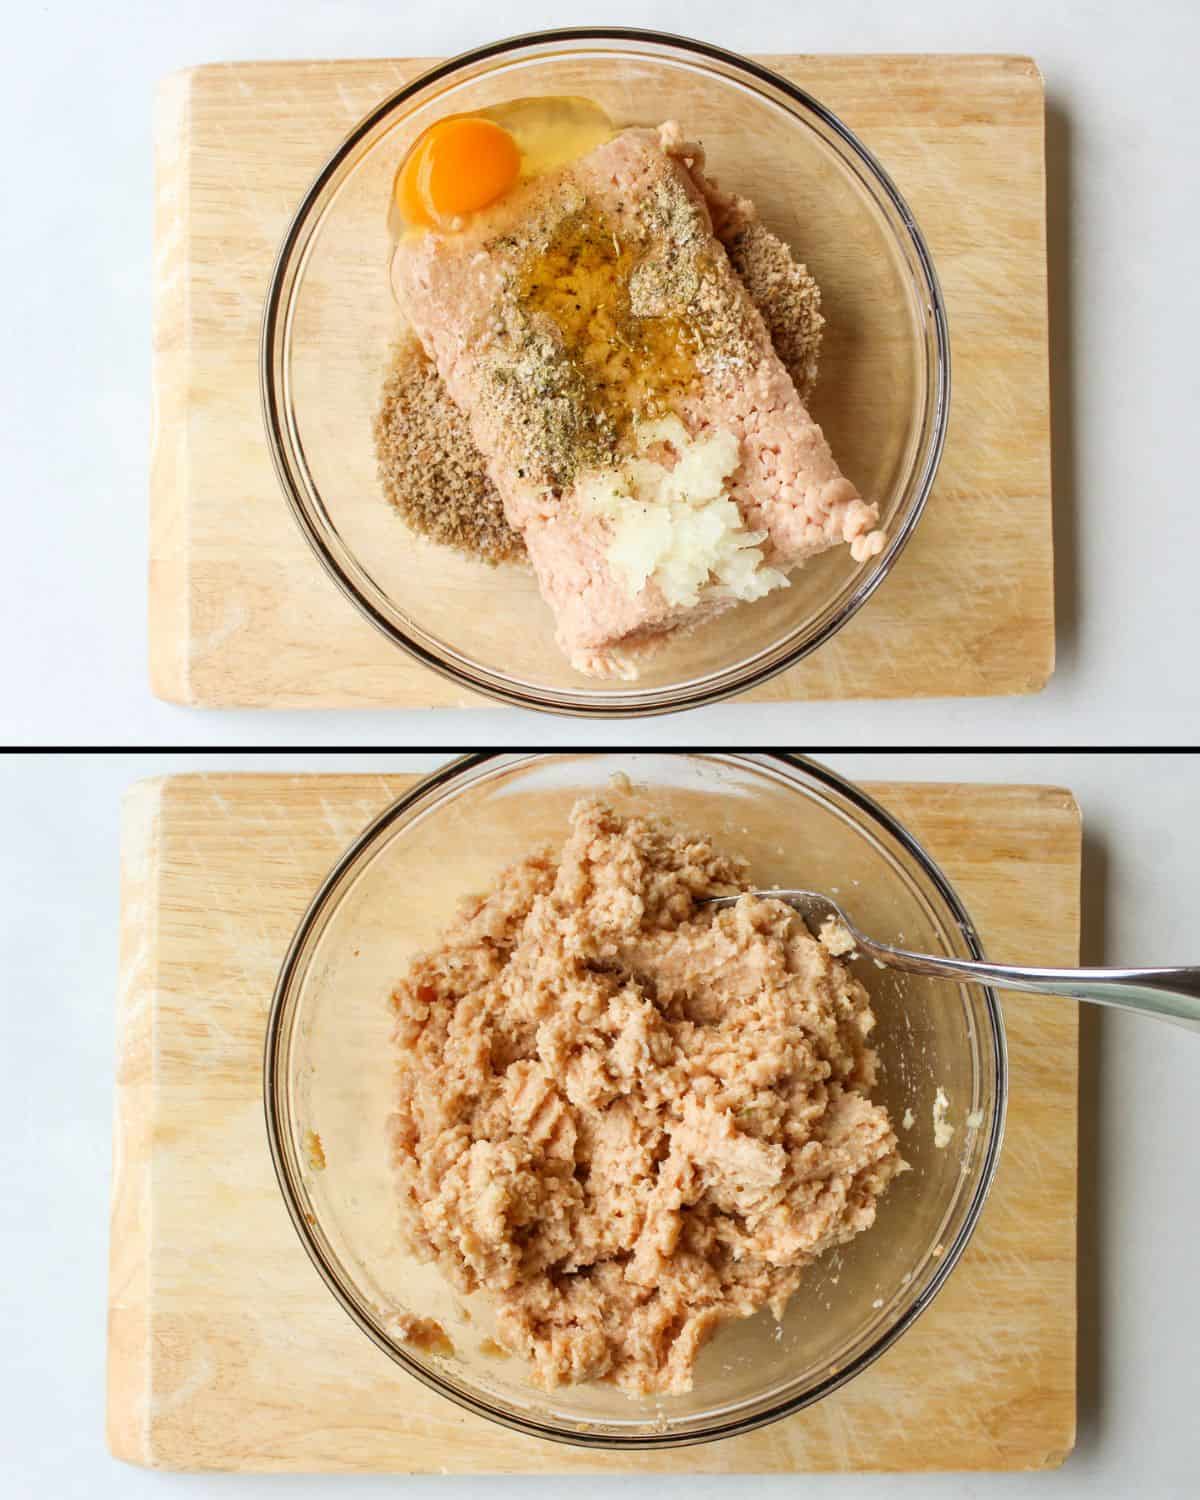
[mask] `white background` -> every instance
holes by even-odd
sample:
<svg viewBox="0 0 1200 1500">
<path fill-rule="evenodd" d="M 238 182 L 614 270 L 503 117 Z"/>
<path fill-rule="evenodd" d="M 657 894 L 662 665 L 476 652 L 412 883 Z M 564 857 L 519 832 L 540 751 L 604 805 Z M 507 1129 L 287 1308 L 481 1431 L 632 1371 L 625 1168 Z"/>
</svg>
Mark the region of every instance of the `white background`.
<svg viewBox="0 0 1200 1500">
<path fill-rule="evenodd" d="M 572 743 L 580 728 L 497 710 L 450 713 L 212 713 L 156 703 L 146 689 L 145 600 L 151 238 L 151 95 L 156 78 L 186 64 L 240 58 L 445 54 L 527 28 L 587 22 L 656 24 L 750 51 L 997 51 L 1031 53 L 1044 69 L 1053 121 L 1049 162 L 1060 669 L 1042 696 L 1018 699 L 720 707 L 641 726 L 645 743 L 823 740 L 828 743 L 1013 744 L 1195 743 L 1200 727 L 1195 564 L 1200 536 L 1193 439 L 1199 402 L 1196 154 L 1200 122 L 1200 7 L 1192 0 L 903 0 L 803 0 L 510 0 L 504 6 L 482 0 L 195 0 L 191 3 L 22 3 L 9 8 L 0 119 L 6 150 L 0 247 L 7 356 L 0 368 L 0 455 L 4 460 L 7 575 L 0 590 L 1 742 L 111 744 L 487 744 L 509 740 Z M 619 744 L 629 732 L 618 725 L 593 732 Z"/>
<path fill-rule="evenodd" d="M 117 950 L 119 797 L 136 778 L 194 767 L 197 755 L 2 760 L 0 794 L 7 828 L 0 856 L 0 950 L 6 954 L 0 1006 L 0 1495 L 6 1500 L 215 1497 L 219 1500 L 464 1500 L 468 1497 L 645 1500 L 663 1491 L 660 1479 L 558 1481 L 160 1475 L 128 1468 L 107 1457 L 103 1440 L 105 1301 L 114 1003 Z M 1200 1235 L 1195 1142 L 1200 1138 L 1200 1038 L 1155 1021 L 1087 1009 L 1082 1017 L 1079 1444 L 1063 1469 L 1044 1475 L 697 1479 L 679 1484 L 693 1500 L 792 1500 L 936 1500 L 953 1496 L 987 1500 L 1119 1500 L 1197 1494 L 1197 1351 L 1200 1339 L 1195 1249 Z M 1200 961 L 1196 920 L 1196 830 L 1200 822 L 1200 757 L 837 755 L 823 757 L 850 776 L 1048 782 L 1072 787 L 1082 806 L 1086 841 L 1083 957 L 1090 962 L 1158 963 Z M 438 756 L 307 756 L 308 769 L 414 770 L 430 768 Z M 221 755 L 208 768 L 297 769 L 282 757 Z"/>
</svg>

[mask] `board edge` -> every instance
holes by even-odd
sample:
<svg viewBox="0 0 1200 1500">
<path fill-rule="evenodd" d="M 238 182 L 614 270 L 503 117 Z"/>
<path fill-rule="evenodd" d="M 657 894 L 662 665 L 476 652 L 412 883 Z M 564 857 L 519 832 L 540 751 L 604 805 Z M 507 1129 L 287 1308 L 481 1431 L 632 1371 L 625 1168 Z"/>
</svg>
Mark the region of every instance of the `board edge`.
<svg viewBox="0 0 1200 1500">
<path fill-rule="evenodd" d="M 120 931 L 116 1006 L 112 1162 L 107 1300 L 106 1439 L 110 1454 L 121 1461 L 145 1467 L 155 1466 L 152 1430 L 152 1328 L 151 1324 L 153 1099 L 155 1083 L 155 993 L 157 986 L 162 804 L 167 777 L 132 784 L 122 798 L 120 853 Z"/>
<path fill-rule="evenodd" d="M 181 704 L 190 704 L 189 653 L 191 601 L 188 534 L 189 412 L 191 378 L 191 320 L 190 271 L 188 261 L 191 179 L 191 134 L 195 69 L 170 74 L 159 82 L 155 95 L 153 133 L 154 179 L 154 250 L 152 264 L 152 305 L 151 438 L 149 472 L 149 544 L 147 590 L 148 669 L 151 692 L 158 698 Z"/>
</svg>

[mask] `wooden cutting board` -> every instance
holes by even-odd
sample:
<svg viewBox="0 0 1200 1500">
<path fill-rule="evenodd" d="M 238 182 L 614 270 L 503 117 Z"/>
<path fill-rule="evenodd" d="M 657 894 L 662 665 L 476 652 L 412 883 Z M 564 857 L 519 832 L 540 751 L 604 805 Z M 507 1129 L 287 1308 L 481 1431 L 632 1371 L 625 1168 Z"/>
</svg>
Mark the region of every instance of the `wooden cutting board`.
<svg viewBox="0 0 1200 1500">
<path fill-rule="evenodd" d="M 153 691 L 171 701 L 210 706 L 314 707 L 441 706 L 482 702 L 413 662 L 366 622 L 326 576 L 292 520 L 269 459 L 260 416 L 257 351 L 261 313 L 276 249 L 299 199 L 331 152 L 367 109 L 426 66 L 426 60 L 221 64 L 172 75 L 161 85 L 156 116 L 155 421 L 151 478 L 150 661 Z M 927 235 L 946 298 L 954 354 L 952 420 L 938 482 L 916 534 L 885 584 L 852 622 L 818 653 L 750 695 L 765 700 L 982 695 L 1034 692 L 1046 684 L 1054 659 L 1046 272 L 1043 85 L 1031 59 L 997 56 L 788 56 L 763 59 L 833 108 L 884 161 Z"/>
<path fill-rule="evenodd" d="M 125 799 L 122 850 L 122 926 L 109 1308 L 108 1440 L 116 1457 L 165 1468 L 513 1473 L 1016 1469 L 1057 1466 L 1073 1446 L 1075 1426 L 1077 1025 L 1073 1007 L 1022 997 L 1006 1007 L 1011 1070 L 1009 1125 L 997 1182 L 971 1246 L 930 1310 L 885 1356 L 844 1389 L 796 1416 L 741 1438 L 682 1450 L 603 1455 L 523 1437 L 468 1414 L 407 1376 L 361 1334 L 326 1290 L 296 1237 L 277 1188 L 266 1143 L 260 1079 L 265 1020 L 278 966 L 298 919 L 328 868 L 366 823 L 413 781 L 411 777 L 219 775 L 170 778 L 136 785 Z M 894 784 L 870 788 L 928 847 L 960 891 L 993 958 L 1062 964 L 1078 962 L 1080 821 L 1071 793 L 1055 788 Z"/>
</svg>

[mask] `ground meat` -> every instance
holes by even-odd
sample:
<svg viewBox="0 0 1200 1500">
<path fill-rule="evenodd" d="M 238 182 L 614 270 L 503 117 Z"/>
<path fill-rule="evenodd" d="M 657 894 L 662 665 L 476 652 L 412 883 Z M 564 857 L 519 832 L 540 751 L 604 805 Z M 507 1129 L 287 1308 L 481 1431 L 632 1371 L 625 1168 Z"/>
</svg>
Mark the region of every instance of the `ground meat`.
<svg viewBox="0 0 1200 1500">
<path fill-rule="evenodd" d="M 904 1167 L 886 1110 L 869 1099 L 877 1062 L 867 1040 L 874 1021 L 866 991 L 783 903 L 748 896 L 718 914 L 697 905 L 704 897 L 747 890 L 746 863 L 717 851 L 708 839 L 587 801 L 575 807 L 565 848 L 533 855 L 504 874 L 489 895 L 469 901 L 439 947 L 415 962 L 392 996 L 400 1069 L 391 1138 L 407 1240 L 460 1290 L 494 1296 L 498 1345 L 527 1359 L 540 1386 L 605 1379 L 632 1393 L 687 1391 L 700 1347 L 723 1323 L 770 1306 L 778 1317 L 812 1258 L 872 1225 L 878 1196 Z"/>
<path fill-rule="evenodd" d="M 396 349 L 374 424 L 379 477 L 385 494 L 415 532 L 493 564 L 525 557 L 522 535 L 505 520 L 502 502 L 464 418 L 417 340 L 411 338 Z M 760 221 L 753 203 L 742 197 L 723 194 L 696 164 L 691 168 L 714 214 L 714 232 L 723 243 L 734 268 L 763 317 L 777 354 L 806 401 L 816 384 L 823 322 L 818 284 L 786 244 Z"/>
<path fill-rule="evenodd" d="M 401 1312 L 391 1322 L 391 1331 L 404 1342 L 421 1351 L 447 1357 L 453 1356 L 455 1352 L 453 1344 L 442 1325 L 435 1319 Z"/>
</svg>

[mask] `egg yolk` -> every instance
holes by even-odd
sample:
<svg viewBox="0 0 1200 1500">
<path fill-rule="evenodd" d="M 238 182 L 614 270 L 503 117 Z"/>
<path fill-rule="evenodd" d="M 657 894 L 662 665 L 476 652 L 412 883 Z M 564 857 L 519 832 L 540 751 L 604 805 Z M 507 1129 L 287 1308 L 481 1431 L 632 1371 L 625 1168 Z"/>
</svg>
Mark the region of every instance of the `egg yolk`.
<svg viewBox="0 0 1200 1500">
<path fill-rule="evenodd" d="M 437 122 L 420 138 L 401 167 L 395 188 L 400 211 L 407 223 L 431 227 L 484 208 L 503 195 L 520 176 L 520 154 L 514 138 L 507 130 L 485 118 L 463 116 Z"/>
</svg>

